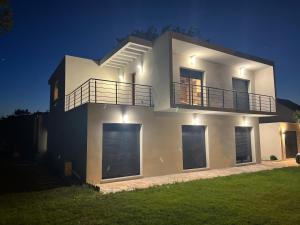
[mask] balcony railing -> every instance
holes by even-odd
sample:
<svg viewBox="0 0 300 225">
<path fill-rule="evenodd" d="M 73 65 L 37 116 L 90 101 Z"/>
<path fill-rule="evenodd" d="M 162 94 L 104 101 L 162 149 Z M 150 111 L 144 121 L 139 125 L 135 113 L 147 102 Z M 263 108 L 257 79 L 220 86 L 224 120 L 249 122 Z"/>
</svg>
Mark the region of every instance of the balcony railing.
<svg viewBox="0 0 300 225">
<path fill-rule="evenodd" d="M 203 86 L 199 85 L 195 85 L 183 83 L 173 82 L 173 97 L 174 105 L 180 107 L 184 107 L 204 109 L 208 109 L 220 111 L 243 112 L 247 113 L 248 112 L 258 113 L 262 112 L 271 113 L 276 113 L 276 105 L 274 97 L 270 96 L 232 90 Z"/>
<path fill-rule="evenodd" d="M 126 105 L 149 106 L 149 107 L 153 106 L 152 93 L 152 87 L 147 85 L 136 84 L 123 82 L 104 80 L 100 79 L 95 79 L 91 78 L 85 82 L 69 94 L 65 96 L 65 111 L 72 109 L 86 103 L 100 103 L 122 105 Z"/>
</svg>

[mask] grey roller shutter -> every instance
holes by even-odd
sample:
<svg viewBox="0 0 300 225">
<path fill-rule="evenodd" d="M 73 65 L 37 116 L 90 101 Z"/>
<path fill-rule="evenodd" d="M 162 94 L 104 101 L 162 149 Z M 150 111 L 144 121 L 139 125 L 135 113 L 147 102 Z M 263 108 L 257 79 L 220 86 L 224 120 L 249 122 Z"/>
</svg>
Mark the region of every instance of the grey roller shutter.
<svg viewBox="0 0 300 225">
<path fill-rule="evenodd" d="M 241 163 L 252 162 L 252 158 L 251 141 L 251 128 L 249 127 L 236 127 L 235 129 L 235 133 L 236 151 L 236 161 L 237 163 Z"/>
<path fill-rule="evenodd" d="M 205 127 L 203 126 L 199 126 L 183 125 L 182 128 L 182 136 L 183 158 L 183 169 L 189 169 L 202 168 L 206 167 L 206 160 L 205 139 Z"/>
<path fill-rule="evenodd" d="M 114 178 L 121 177 L 139 175 L 140 173 L 140 132 L 141 124 L 103 124 L 103 135 L 102 158 L 102 179 Z"/>
</svg>

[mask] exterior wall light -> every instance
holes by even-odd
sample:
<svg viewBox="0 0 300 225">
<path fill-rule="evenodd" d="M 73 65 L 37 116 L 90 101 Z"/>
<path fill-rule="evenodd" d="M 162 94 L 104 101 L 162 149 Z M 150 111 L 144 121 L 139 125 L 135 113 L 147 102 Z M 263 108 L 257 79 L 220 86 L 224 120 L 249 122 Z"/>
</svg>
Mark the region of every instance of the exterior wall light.
<svg viewBox="0 0 300 225">
<path fill-rule="evenodd" d="M 243 116 L 242 121 L 243 119 L 243 126 L 245 126 L 245 127 L 249 125 L 249 119 L 247 117 Z"/>
<path fill-rule="evenodd" d="M 140 74 L 141 73 L 143 72 L 143 68 L 141 64 L 139 64 L 138 63 L 137 68 Z"/>
<path fill-rule="evenodd" d="M 195 65 L 196 61 L 196 55 L 192 55 L 194 56 L 190 56 L 190 63 L 191 65 Z"/>
<path fill-rule="evenodd" d="M 126 112 L 125 111 L 122 115 L 122 122 L 124 123 L 128 123 L 128 116 Z"/>
<path fill-rule="evenodd" d="M 240 74 L 241 76 L 245 75 L 245 67 L 240 67 Z"/>
<path fill-rule="evenodd" d="M 200 124 L 200 120 L 198 115 L 197 114 L 193 114 L 193 121 L 192 119 L 193 125 L 199 125 Z"/>
<path fill-rule="evenodd" d="M 123 75 L 119 75 L 119 81 L 122 82 L 124 81 L 124 76 Z"/>
</svg>

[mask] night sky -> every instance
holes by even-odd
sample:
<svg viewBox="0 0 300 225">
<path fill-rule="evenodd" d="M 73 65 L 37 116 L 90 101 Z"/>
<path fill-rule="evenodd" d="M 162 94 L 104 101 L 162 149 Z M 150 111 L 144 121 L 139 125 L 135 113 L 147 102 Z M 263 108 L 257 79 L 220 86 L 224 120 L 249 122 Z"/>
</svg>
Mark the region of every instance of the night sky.
<svg viewBox="0 0 300 225">
<path fill-rule="evenodd" d="M 17 108 L 26 108 L 32 111 L 44 111 L 49 109 L 49 92 L 48 79 L 62 58 L 65 54 L 96 59 L 100 58 L 112 49 L 116 44 L 115 38 L 124 36 L 134 29 L 146 28 L 153 25 L 159 28 L 168 24 L 177 25 L 186 28 L 192 26 L 198 28 L 203 38 L 210 39 L 212 43 L 275 61 L 277 80 L 277 93 L 278 97 L 291 99 L 300 104 L 300 74 L 297 69 L 300 64 L 300 1 L 227 1 L 190 1 L 186 0 L 182 1 L 113 1 L 64 0 L 20 1 L 11 1 L 14 17 L 14 26 L 12 31 L 0 37 L 0 116 L 6 115 L 12 112 Z"/>
</svg>

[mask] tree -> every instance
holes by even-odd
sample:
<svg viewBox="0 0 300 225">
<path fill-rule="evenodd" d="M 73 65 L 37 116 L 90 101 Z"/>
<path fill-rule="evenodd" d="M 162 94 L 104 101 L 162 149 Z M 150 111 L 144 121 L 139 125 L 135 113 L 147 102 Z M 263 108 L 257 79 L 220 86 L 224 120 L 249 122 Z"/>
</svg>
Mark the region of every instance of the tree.
<svg viewBox="0 0 300 225">
<path fill-rule="evenodd" d="M 199 30 L 193 27 L 185 28 L 183 28 L 178 26 L 168 25 L 159 29 L 153 26 L 151 26 L 146 29 L 139 29 L 135 30 L 128 35 L 124 36 L 126 37 L 117 38 L 116 40 L 119 44 L 120 43 L 125 40 L 129 36 L 133 36 L 151 41 L 153 41 L 162 34 L 167 31 L 171 31 L 179 33 L 192 37 L 200 36 L 198 31 Z M 208 42 L 211 40 L 207 40 Z"/>
<path fill-rule="evenodd" d="M 27 115 L 31 114 L 29 110 L 27 109 L 16 109 L 14 112 L 13 116 L 14 114 L 14 116 Z"/>
<path fill-rule="evenodd" d="M 300 123 L 300 111 L 298 110 L 296 110 L 296 112 L 294 114 L 295 119 L 297 123 Z"/>
<path fill-rule="evenodd" d="M 13 23 L 12 16 L 12 11 L 10 7 L 9 1 L 7 0 L 0 0 L 0 35 L 4 34 L 6 32 L 10 31 L 12 27 Z"/>
</svg>

